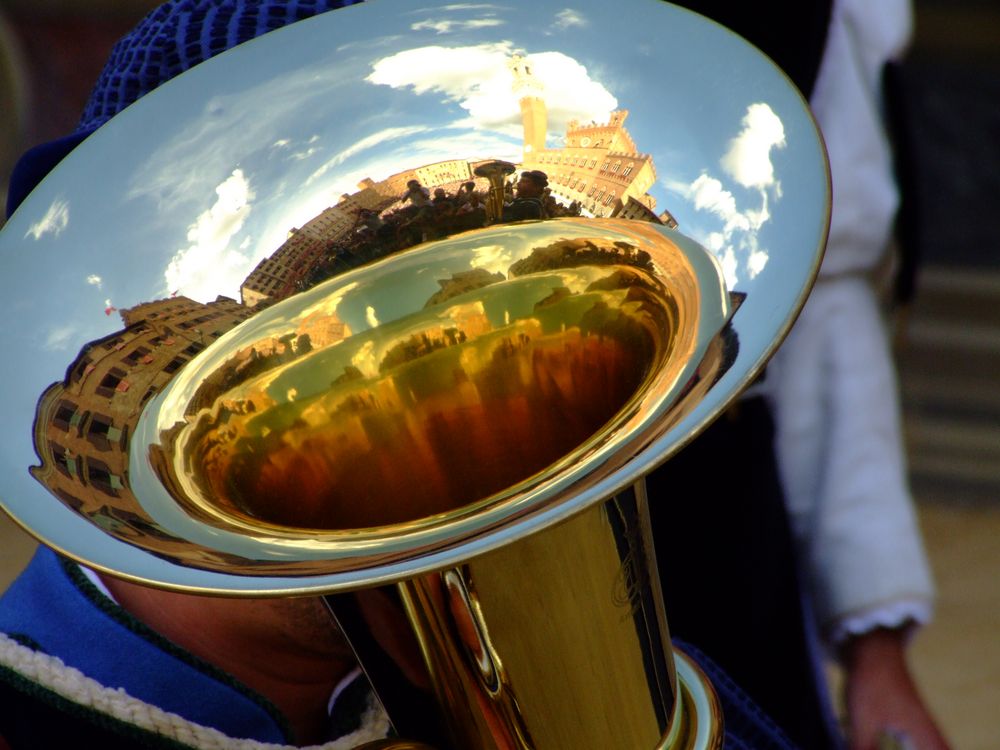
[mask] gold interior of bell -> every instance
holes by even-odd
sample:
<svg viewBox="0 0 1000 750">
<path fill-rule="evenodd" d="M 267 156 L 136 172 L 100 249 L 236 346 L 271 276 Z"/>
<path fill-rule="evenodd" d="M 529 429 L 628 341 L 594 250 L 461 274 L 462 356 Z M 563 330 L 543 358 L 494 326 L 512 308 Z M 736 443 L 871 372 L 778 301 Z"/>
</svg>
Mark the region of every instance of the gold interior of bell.
<svg viewBox="0 0 1000 750">
<path fill-rule="evenodd" d="M 354 335 L 329 319 L 310 319 L 308 330 L 292 329 L 214 354 L 215 363 L 189 401 L 185 420 L 164 431 L 150 455 L 158 476 L 180 503 L 220 520 L 279 529 L 337 531 L 403 524 L 465 508 L 518 485 L 556 463 L 568 461 L 615 426 L 670 357 L 679 324 L 678 302 L 667 286 L 629 252 L 609 253 L 595 262 L 555 263 L 538 259 L 494 276 L 480 269 L 452 275 L 417 311 Z"/>
</svg>

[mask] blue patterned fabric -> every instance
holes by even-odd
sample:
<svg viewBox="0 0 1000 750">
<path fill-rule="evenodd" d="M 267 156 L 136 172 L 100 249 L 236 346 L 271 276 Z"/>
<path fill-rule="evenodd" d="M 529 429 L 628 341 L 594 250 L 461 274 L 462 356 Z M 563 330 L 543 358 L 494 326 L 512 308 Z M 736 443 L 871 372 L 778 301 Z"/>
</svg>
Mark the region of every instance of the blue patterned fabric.
<svg viewBox="0 0 1000 750">
<path fill-rule="evenodd" d="M 37 651 L 54 656 L 103 685 L 122 688 L 133 697 L 235 737 L 253 738 L 262 742 L 288 743 L 290 734 L 282 715 L 270 703 L 220 670 L 176 646 L 130 616 L 97 591 L 73 563 L 63 560 L 48 548 L 40 547 L 24 572 L 15 581 L 0 599 L 0 631 Z M 12 711 L 0 718 L 0 734 L 12 742 L 21 719 Z M 45 701 L 26 690 L 27 698 Z M 0 674 L 0 684 L 13 676 Z"/>
<path fill-rule="evenodd" d="M 688 643 L 674 639 L 674 644 L 695 661 L 710 680 L 721 703 L 724 719 L 724 750 L 795 750 L 795 747 L 773 720 L 755 704 L 753 700 L 717 665 L 707 655 Z"/>
<path fill-rule="evenodd" d="M 157 86 L 203 61 L 236 45 L 294 22 L 334 9 L 358 3 L 362 0 L 171 0 L 154 10 L 115 46 L 85 108 L 78 130 L 92 130 Z"/>
</svg>

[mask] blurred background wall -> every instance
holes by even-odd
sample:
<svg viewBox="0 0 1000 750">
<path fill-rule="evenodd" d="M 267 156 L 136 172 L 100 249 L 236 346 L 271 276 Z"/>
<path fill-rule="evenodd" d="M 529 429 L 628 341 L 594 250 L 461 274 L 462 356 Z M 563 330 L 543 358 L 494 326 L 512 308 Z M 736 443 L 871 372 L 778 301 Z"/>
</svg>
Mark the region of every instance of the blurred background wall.
<svg viewBox="0 0 1000 750">
<path fill-rule="evenodd" d="M 912 52 L 893 82 L 903 170 L 908 190 L 901 234 L 903 302 L 890 312 L 896 342 L 912 483 L 940 591 L 936 622 L 917 635 L 913 647 L 914 669 L 942 725 L 959 750 L 990 750 L 997 747 L 996 712 L 1000 702 L 1000 472 L 1000 247 L 995 223 L 1000 211 L 1000 3 L 996 0 L 916 0 L 917 26 Z M 5 192 L 9 169 L 23 149 L 70 132 L 114 41 L 157 4 L 156 0 L 0 0 L 0 194 Z M 0 589 L 6 586 L 24 563 L 35 544 L 4 517 L 0 522 Z"/>
</svg>

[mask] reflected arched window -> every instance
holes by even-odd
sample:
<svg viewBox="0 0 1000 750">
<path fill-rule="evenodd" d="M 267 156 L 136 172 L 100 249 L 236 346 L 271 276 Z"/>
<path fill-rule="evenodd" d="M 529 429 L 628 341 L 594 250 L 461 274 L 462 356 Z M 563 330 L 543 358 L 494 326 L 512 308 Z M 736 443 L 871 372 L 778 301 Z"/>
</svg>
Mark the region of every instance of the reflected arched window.
<svg viewBox="0 0 1000 750">
<path fill-rule="evenodd" d="M 613 190 L 607 197 L 604 201 L 604 205 L 607 206 L 611 204 L 615 200 L 616 194 Z"/>
<path fill-rule="evenodd" d="M 632 171 L 633 167 L 632 165 L 628 165 L 623 169 L 622 174 L 622 176 L 625 177 L 629 176 Z"/>
<path fill-rule="evenodd" d="M 620 160 L 615 162 L 613 166 L 611 171 L 615 173 L 617 173 L 621 165 L 621 161 Z"/>
</svg>

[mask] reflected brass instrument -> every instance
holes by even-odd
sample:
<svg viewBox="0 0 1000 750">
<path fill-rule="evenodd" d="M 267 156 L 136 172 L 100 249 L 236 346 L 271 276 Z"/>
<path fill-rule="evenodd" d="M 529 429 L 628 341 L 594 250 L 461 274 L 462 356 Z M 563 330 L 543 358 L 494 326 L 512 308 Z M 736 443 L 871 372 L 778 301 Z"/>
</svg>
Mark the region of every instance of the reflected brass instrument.
<svg viewBox="0 0 1000 750">
<path fill-rule="evenodd" d="M 499 221 L 502 215 L 505 198 L 505 178 L 515 171 L 515 165 L 507 162 L 497 160 L 482 164 L 474 168 L 473 173 L 477 176 L 488 178 L 489 186 L 486 201 L 486 209 L 487 223 L 491 224 Z"/>
<path fill-rule="evenodd" d="M 746 72 L 736 91 L 720 83 L 710 127 L 685 129 L 665 149 L 635 142 L 671 118 L 646 100 L 587 125 L 582 103 L 557 140 L 544 131 L 561 123 L 545 106 L 555 84 L 533 85 L 549 64 L 585 54 L 611 10 L 584 3 L 566 39 L 553 38 L 536 20 L 565 10 L 545 2 L 503 9 L 489 24 L 466 24 L 466 44 L 497 58 L 496 75 L 513 76 L 511 113 L 523 122 L 523 144 L 510 143 L 508 122 L 458 120 L 456 87 L 409 78 L 414 53 L 446 49 L 405 26 L 403 0 L 376 0 L 289 27 L 199 65 L 101 128 L 31 195 L 0 236 L 7 260 L 24 241 L 40 245 L 24 265 L 1 274 L 4 294 L 32 321 L 34 353 L 3 396 L 24 432 L 4 447 L 3 508 L 54 549 L 99 570 L 169 589 L 239 596 L 326 595 L 406 747 L 503 748 L 709 748 L 721 746 L 722 718 L 711 686 L 694 662 L 671 647 L 648 526 L 642 477 L 693 437 L 749 384 L 792 324 L 818 268 L 828 217 L 828 181 L 821 142 L 802 99 L 770 63 L 729 32 L 670 6 L 643 8 L 635 42 L 664 50 L 679 110 L 685 88 L 705 93 L 698 55 L 728 55 Z M 738 188 L 740 152 L 761 142 L 743 134 L 763 108 L 785 128 L 779 187 L 755 182 L 770 213 L 753 213 L 758 224 L 728 220 L 712 251 L 665 225 L 655 206 L 672 197 L 671 217 L 697 216 L 706 180 Z M 546 171 L 557 205 L 547 220 L 503 223 L 503 178 L 519 167 Z M 61 293 L 75 305 L 96 288 L 109 297 L 95 318 L 82 314 L 71 326 L 47 307 L 50 266 L 92 288 Z M 389 649 L 371 612 L 397 606 L 412 642 Z M 492 184 L 485 212 L 446 198 L 475 174 Z M 400 187 L 414 180 L 445 195 L 435 206 L 401 206 Z M 224 230 L 228 245 L 202 269 L 194 242 Z M 670 194 L 656 176 L 654 157 L 691 187 Z M 321 184 L 336 198 L 289 224 Z M 95 196 L 86 177 L 98 164 L 107 175 L 107 193 Z M 282 158 L 297 142 L 327 149 L 306 174 L 311 149 Z M 421 97 L 428 88 L 446 93 L 436 120 Z M 230 266 L 237 267 L 236 289 L 213 286 Z M 359 107 L 386 117 L 373 136 Z M 260 60 L 284 60 L 281 76 L 266 74 Z M 211 180 L 210 208 L 191 200 Z M 468 13 L 466 6 L 432 5 L 426 12 Z M 517 29 L 519 51 L 494 29 Z M 373 29 L 390 36 L 357 45 Z M 328 173 L 339 166 L 357 189 Z M 680 43 L 696 31 L 700 40 L 693 50 Z M 114 156 L 127 138 L 129 160 Z M 143 248 L 134 264 L 125 248 Z"/>
</svg>

